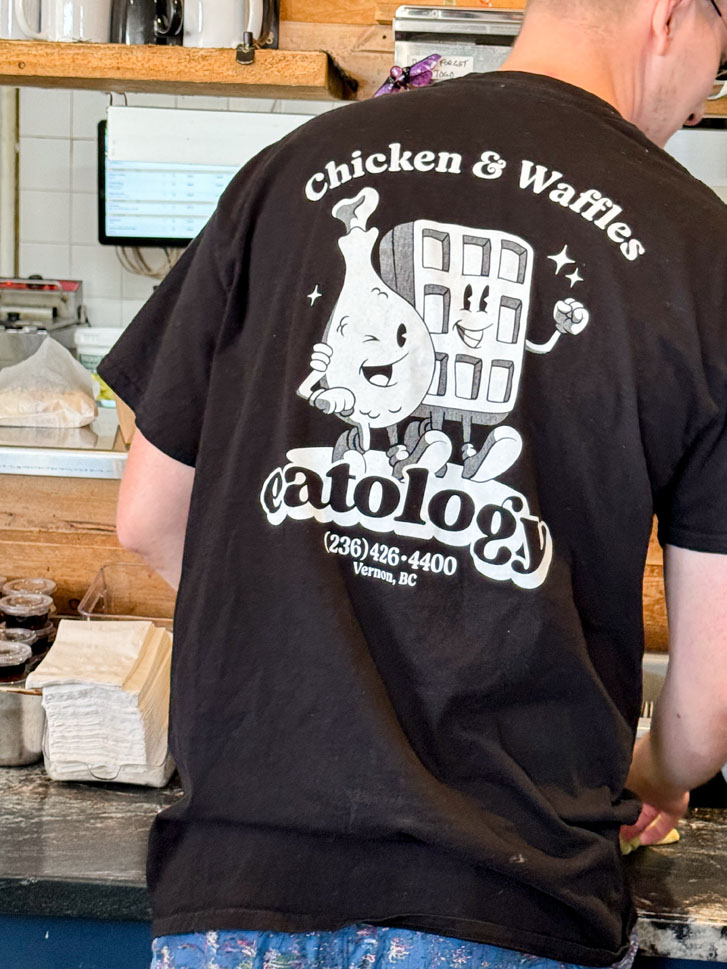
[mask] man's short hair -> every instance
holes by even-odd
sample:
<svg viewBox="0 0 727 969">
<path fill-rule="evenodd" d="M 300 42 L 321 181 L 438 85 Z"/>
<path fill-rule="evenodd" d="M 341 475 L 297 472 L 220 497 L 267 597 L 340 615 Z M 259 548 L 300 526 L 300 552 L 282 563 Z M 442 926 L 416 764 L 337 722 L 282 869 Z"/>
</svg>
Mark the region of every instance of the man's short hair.
<svg viewBox="0 0 727 969">
<path fill-rule="evenodd" d="M 591 20 L 605 24 L 611 23 L 627 14 L 636 7 L 637 0 L 527 0 L 526 9 L 535 8 L 541 8 L 549 10 L 556 14 L 560 14 L 565 18 L 570 16 L 576 19 Z"/>
<path fill-rule="evenodd" d="M 565 13 L 596 13 L 606 17 L 616 13 L 624 13 L 636 6 L 636 0 L 527 0 L 527 7 L 543 6 Z"/>
</svg>

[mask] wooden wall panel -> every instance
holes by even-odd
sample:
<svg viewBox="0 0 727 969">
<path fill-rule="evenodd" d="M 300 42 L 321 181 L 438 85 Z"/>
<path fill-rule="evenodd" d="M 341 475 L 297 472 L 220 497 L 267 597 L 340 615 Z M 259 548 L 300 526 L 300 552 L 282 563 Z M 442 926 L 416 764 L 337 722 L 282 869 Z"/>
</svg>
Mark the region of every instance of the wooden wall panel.
<svg viewBox="0 0 727 969">
<path fill-rule="evenodd" d="M 326 24 L 326 23 L 355 24 L 391 23 L 396 10 L 401 5 L 402 0 L 333 0 L 281 0 L 280 11 L 281 20 Z M 432 4 L 431 0 L 406 0 L 407 5 L 422 6 L 442 5 L 448 7 L 456 7 L 476 9 L 524 9 L 526 0 L 440 0 L 440 4 Z"/>
<path fill-rule="evenodd" d="M 4 475 L 0 476 L 0 530 L 13 529 L 78 533 L 87 531 L 113 534 L 119 482 L 110 480 L 78 478 Z"/>
<path fill-rule="evenodd" d="M 373 24 L 376 20 L 376 11 L 377 5 L 375 0 L 281 0 L 280 9 L 281 21 L 294 21 L 320 23 L 367 24 Z"/>
<path fill-rule="evenodd" d="M 370 24 L 377 23 L 391 24 L 396 10 L 402 4 L 401 0 L 339 0 L 281 0 L 280 11 L 281 20 L 325 24 Z M 406 0 L 407 5 L 420 6 L 438 5 L 474 9 L 524 9 L 526 0 L 444 0 L 438 4 L 432 4 L 431 0 Z"/>
<path fill-rule="evenodd" d="M 140 562 L 139 557 L 123 549 L 117 541 L 114 527 L 118 482 L 88 479 L 0 475 L 0 574 L 13 578 L 23 575 L 50 576 L 58 582 L 57 605 L 60 613 L 75 614 L 78 603 L 100 567 L 110 562 Z M 647 650 L 664 651 L 669 646 L 662 574 L 662 553 L 654 532 L 651 538 L 643 583 L 646 644 Z M 165 597 L 157 582 L 138 588 L 139 604 L 149 615 L 158 615 L 160 603 Z"/>
<path fill-rule="evenodd" d="M 0 475 L 0 574 L 13 578 L 23 576 L 47 576 L 57 581 L 56 605 L 60 614 L 75 614 L 78 603 L 100 567 L 110 561 L 141 562 L 140 558 L 119 546 L 114 527 L 118 481 L 53 477 Z M 144 589 L 140 589 L 140 598 L 144 597 Z"/>
<path fill-rule="evenodd" d="M 393 31 L 388 27 L 332 24 L 326 26 L 324 31 L 317 24 L 298 22 L 283 22 L 280 28 L 280 49 L 289 51 L 318 49 L 323 48 L 344 72 L 358 80 L 359 86 L 355 96 L 358 101 L 370 97 L 386 78 L 394 61 Z"/>
<path fill-rule="evenodd" d="M 643 583 L 644 617 L 646 649 L 650 651 L 668 651 L 668 629 L 663 578 L 663 553 L 656 536 L 656 526 L 652 532 L 648 551 Z"/>
</svg>

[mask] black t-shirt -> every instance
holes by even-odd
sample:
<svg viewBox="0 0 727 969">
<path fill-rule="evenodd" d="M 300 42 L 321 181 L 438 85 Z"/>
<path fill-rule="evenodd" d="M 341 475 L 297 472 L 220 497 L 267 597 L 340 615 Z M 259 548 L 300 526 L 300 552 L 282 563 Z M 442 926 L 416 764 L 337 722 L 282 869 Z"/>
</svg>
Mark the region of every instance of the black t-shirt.
<svg viewBox="0 0 727 969">
<path fill-rule="evenodd" d="M 149 871 L 157 933 L 233 928 L 304 931 L 363 921 L 411 927 L 500 945 L 569 962 L 605 966 L 623 955 L 634 918 L 618 846 L 618 827 L 639 814 L 636 800 L 624 788 L 640 705 L 643 568 L 654 511 L 663 543 L 727 554 L 725 209 L 720 201 L 602 100 L 544 76 L 494 72 L 343 108 L 312 121 L 247 164 L 226 191 L 213 217 L 101 366 L 103 378 L 135 409 L 140 430 L 159 449 L 196 469 L 176 620 L 170 737 L 186 796 L 156 819 L 151 833 Z"/>
</svg>

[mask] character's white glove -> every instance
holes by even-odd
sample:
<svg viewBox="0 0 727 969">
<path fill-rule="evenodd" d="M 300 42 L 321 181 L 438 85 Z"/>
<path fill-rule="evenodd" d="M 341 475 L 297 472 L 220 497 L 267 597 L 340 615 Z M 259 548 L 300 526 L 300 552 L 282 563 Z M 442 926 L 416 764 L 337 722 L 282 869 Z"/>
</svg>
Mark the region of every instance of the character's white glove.
<svg viewBox="0 0 727 969">
<path fill-rule="evenodd" d="M 332 348 L 327 343 L 319 343 L 314 345 L 310 362 L 311 369 L 323 373 L 326 371 L 330 362 L 333 352 Z"/>
<path fill-rule="evenodd" d="M 406 460 L 409 456 L 409 452 L 403 444 L 396 444 L 389 448 L 387 452 L 388 459 L 392 467 L 401 462 Z"/>
<path fill-rule="evenodd" d="M 339 414 L 344 417 L 348 416 L 352 413 L 355 406 L 355 397 L 353 392 L 346 388 L 338 387 L 316 391 L 310 398 L 310 403 L 325 413 L 334 413 Z"/>
<path fill-rule="evenodd" d="M 566 333 L 575 336 L 584 330 L 590 319 L 590 313 L 582 303 L 572 298 L 557 301 L 553 311 L 553 315 L 556 327 L 559 333 Z"/>
</svg>

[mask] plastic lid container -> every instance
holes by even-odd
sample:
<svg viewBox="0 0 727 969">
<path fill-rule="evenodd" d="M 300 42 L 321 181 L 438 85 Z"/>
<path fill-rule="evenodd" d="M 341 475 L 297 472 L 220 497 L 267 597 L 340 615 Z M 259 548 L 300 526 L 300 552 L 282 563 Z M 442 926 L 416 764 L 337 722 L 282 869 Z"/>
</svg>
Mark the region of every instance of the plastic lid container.
<svg viewBox="0 0 727 969">
<path fill-rule="evenodd" d="M 113 327 L 86 326 L 76 328 L 74 335 L 74 342 L 79 353 L 86 352 L 96 356 L 104 356 L 114 345 L 124 332 L 125 328 L 121 327 Z"/>
<path fill-rule="evenodd" d="M 21 618 L 26 617 L 38 617 L 47 615 L 54 603 L 49 595 L 34 593 L 24 593 L 4 596 L 0 599 L 0 610 L 8 616 Z"/>
<path fill-rule="evenodd" d="M 4 582 L 2 586 L 2 592 L 4 596 L 8 596 L 20 593 L 32 593 L 43 594 L 47 596 L 52 596 L 58 586 L 53 580 L 39 577 L 33 578 L 21 578 Z"/>
<path fill-rule="evenodd" d="M 6 642 L 0 644 L 0 682 L 13 682 L 24 678 L 26 665 L 32 654 L 31 647 L 23 643 Z"/>
<path fill-rule="evenodd" d="M 0 629 L 0 649 L 9 645 L 26 645 L 32 648 L 38 637 L 39 629 L 38 631 L 22 628 L 8 628 L 3 625 Z"/>
</svg>

